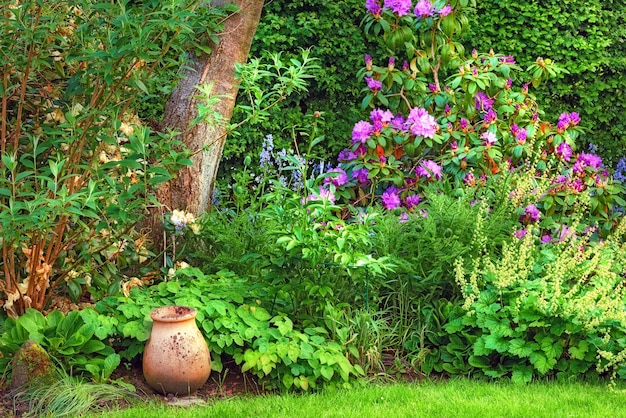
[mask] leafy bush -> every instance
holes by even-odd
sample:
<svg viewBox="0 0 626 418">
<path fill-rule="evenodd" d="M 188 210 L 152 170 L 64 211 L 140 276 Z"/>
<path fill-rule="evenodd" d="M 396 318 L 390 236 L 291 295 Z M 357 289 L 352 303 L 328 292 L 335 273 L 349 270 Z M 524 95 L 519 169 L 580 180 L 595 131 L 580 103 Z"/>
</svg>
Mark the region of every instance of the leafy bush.
<svg viewBox="0 0 626 418">
<path fill-rule="evenodd" d="M 589 236 L 570 235 L 558 244 L 545 243 L 530 234 L 522 240 L 515 240 L 505 246 L 499 258 L 495 259 L 487 253 L 471 260 L 471 267 L 465 268 L 461 259 L 456 264 L 456 280 L 464 296 L 463 311 L 451 315 L 454 319 L 446 325 L 446 331 L 471 345 L 471 351 L 463 354 L 473 373 L 482 373 L 491 377 L 510 376 L 514 381 L 525 382 L 544 376 L 555 376 L 561 379 L 587 374 L 626 377 L 626 364 L 624 360 L 626 345 L 626 324 L 624 313 L 626 298 L 623 275 L 625 262 L 623 233 L 626 229 L 626 222 L 621 222 L 618 230 L 605 241 L 593 244 L 589 242 Z M 464 338 L 469 334 L 471 339 Z"/>
<path fill-rule="evenodd" d="M 256 160 L 261 151 L 261 143 L 264 136 L 270 133 L 274 137 L 277 149 L 298 147 L 304 151 L 310 139 L 306 136 L 310 123 L 318 123 L 324 146 L 315 149 L 315 155 L 322 160 L 329 161 L 339 150 L 343 140 L 359 117 L 354 105 L 358 101 L 361 87 L 353 72 L 360 65 L 361 57 L 373 47 L 365 38 L 359 26 L 360 16 L 363 4 L 363 0 L 352 0 L 339 4 L 317 0 L 299 0 L 286 3 L 273 2 L 266 4 L 250 52 L 251 56 L 258 57 L 271 52 L 283 51 L 286 60 L 295 56 L 287 51 L 296 51 L 300 48 L 311 49 L 311 54 L 319 59 L 320 69 L 307 92 L 291 98 L 271 112 L 271 117 L 254 126 L 244 126 L 238 129 L 240 135 L 229 137 L 224 150 L 224 163 L 220 169 L 222 178 L 230 182 L 229 167 L 241 168 L 244 158 L 248 156 Z M 233 120 L 246 118 L 241 108 L 235 111 Z M 238 106 L 248 104 L 248 98 L 240 94 L 238 98 Z"/>
<path fill-rule="evenodd" d="M 190 161 L 178 142 L 166 134 L 152 132 L 138 117 L 137 98 L 151 100 L 166 93 L 175 80 L 175 73 L 184 58 L 186 48 L 202 48 L 203 39 L 216 31 L 223 12 L 198 1 L 181 0 L 164 4 L 157 1 L 118 3 L 91 1 L 54 2 L 22 1 L 3 8 L 2 19 L 4 30 L 0 38 L 0 47 L 4 52 L 3 86 L 0 92 L 3 121 L 0 131 L 0 221 L 3 281 L 2 292 L 5 310 L 12 316 L 20 315 L 30 307 L 40 310 L 47 306 L 55 289 L 60 287 L 76 300 L 87 289 L 96 297 L 119 288 L 117 280 L 124 270 L 149 255 L 144 239 L 132 229 L 156 201 L 153 193 L 156 186 L 172 177 L 172 173 Z"/>
<path fill-rule="evenodd" d="M 40 312 L 30 308 L 20 317 L 15 319 L 9 318 L 4 321 L 2 334 L 0 334 L 0 367 L 6 372 L 10 372 L 12 358 L 26 340 L 32 340 L 42 346 L 53 359 L 66 370 L 71 370 L 72 373 L 87 375 L 97 381 L 106 381 L 120 363 L 120 357 L 108 343 L 108 337 L 113 336 L 116 320 L 99 315 L 92 309 L 87 308 L 80 311 L 71 311 L 65 315 L 59 311 L 53 311 L 45 316 Z"/>
<path fill-rule="evenodd" d="M 218 372 L 222 370 L 222 355 L 229 355 L 244 371 L 249 371 L 259 377 L 268 388 L 293 389 L 307 390 L 324 386 L 349 386 L 358 377 L 364 374 L 359 365 L 352 365 L 346 357 L 346 347 L 328 339 L 328 331 L 322 327 L 312 326 L 298 329 L 287 315 L 280 313 L 272 314 L 260 304 L 265 297 L 265 286 L 253 284 L 227 271 L 221 271 L 214 275 L 206 275 L 196 268 L 178 269 L 176 279 L 146 288 L 133 288 L 129 297 L 107 297 L 96 306 L 101 313 L 115 317 L 118 324 L 115 345 L 123 349 L 120 353 L 127 361 L 141 353 L 149 336 L 151 323 L 150 312 L 156 307 L 170 305 L 182 305 L 194 308 L 198 311 L 196 318 L 200 329 L 205 336 L 212 356 L 212 369 Z"/>
</svg>

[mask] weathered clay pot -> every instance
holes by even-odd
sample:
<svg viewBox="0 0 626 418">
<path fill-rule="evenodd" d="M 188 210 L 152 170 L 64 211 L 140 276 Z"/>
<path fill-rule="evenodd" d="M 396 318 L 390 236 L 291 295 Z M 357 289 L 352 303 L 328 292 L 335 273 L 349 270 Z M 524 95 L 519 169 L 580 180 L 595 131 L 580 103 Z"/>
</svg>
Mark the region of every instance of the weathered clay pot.
<svg viewBox="0 0 626 418">
<path fill-rule="evenodd" d="M 143 354 L 143 373 L 147 383 L 155 390 L 164 394 L 188 395 L 192 394 L 206 382 L 211 370 L 210 354 L 206 343 L 196 324 L 195 319 L 197 313 L 195 309 L 183 306 L 166 306 L 152 310 L 153 327 Z"/>
</svg>

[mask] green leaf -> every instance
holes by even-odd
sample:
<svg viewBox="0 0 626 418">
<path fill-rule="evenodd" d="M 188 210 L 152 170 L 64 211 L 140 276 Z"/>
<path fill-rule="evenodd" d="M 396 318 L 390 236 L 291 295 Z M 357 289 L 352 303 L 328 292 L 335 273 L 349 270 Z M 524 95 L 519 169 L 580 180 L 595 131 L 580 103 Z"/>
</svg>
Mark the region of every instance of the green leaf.
<svg viewBox="0 0 626 418">
<path fill-rule="evenodd" d="M 86 354 L 89 354 L 98 352 L 106 348 L 107 347 L 102 341 L 94 340 L 89 340 L 84 344 L 80 347 L 80 351 Z"/>
<path fill-rule="evenodd" d="M 536 369 L 542 374 L 546 374 L 550 370 L 556 365 L 557 360 L 553 358 L 549 359 L 541 352 L 533 352 L 529 357 L 530 361 Z"/>
<path fill-rule="evenodd" d="M 518 365 L 514 366 L 511 378 L 512 382 L 518 384 L 526 384 L 531 382 L 533 377 L 533 368 L 530 366 L 525 366 Z"/>
<path fill-rule="evenodd" d="M 508 351 L 512 354 L 516 355 L 523 358 L 528 357 L 535 351 L 539 350 L 539 345 L 534 342 L 529 342 L 524 340 L 520 338 L 517 338 L 510 341 L 510 343 Z"/>
<path fill-rule="evenodd" d="M 104 361 L 103 365 L 102 378 L 108 378 L 112 374 L 119 365 L 121 361 L 120 354 L 114 353 L 107 356 Z"/>
<path fill-rule="evenodd" d="M 485 368 L 489 368 L 490 366 L 489 358 L 486 356 L 477 356 L 473 355 L 468 358 L 468 363 L 472 366 L 478 368 L 484 369 Z"/>
<path fill-rule="evenodd" d="M 563 352 L 563 346 L 562 342 L 558 340 L 556 342 L 551 336 L 545 336 L 541 341 L 541 347 L 544 352 L 548 358 L 555 359 L 559 359 Z"/>
<path fill-rule="evenodd" d="M 497 335 L 488 335 L 485 339 L 485 346 L 486 348 L 498 351 L 499 353 L 503 353 L 507 351 L 509 346 L 509 342 L 504 338 Z"/>
<path fill-rule="evenodd" d="M 589 346 L 588 342 L 586 340 L 582 340 L 577 344 L 579 345 L 569 347 L 568 352 L 573 359 L 583 360 L 584 359 L 587 352 L 588 352 Z"/>
<path fill-rule="evenodd" d="M 286 373 L 283 375 L 282 382 L 286 389 L 290 389 L 293 385 L 294 381 L 294 379 L 293 375 L 289 373 Z"/>
<path fill-rule="evenodd" d="M 330 381 L 332 378 L 334 374 L 334 371 L 332 367 L 325 365 L 320 368 L 320 372 L 323 377 L 328 381 Z"/>
</svg>

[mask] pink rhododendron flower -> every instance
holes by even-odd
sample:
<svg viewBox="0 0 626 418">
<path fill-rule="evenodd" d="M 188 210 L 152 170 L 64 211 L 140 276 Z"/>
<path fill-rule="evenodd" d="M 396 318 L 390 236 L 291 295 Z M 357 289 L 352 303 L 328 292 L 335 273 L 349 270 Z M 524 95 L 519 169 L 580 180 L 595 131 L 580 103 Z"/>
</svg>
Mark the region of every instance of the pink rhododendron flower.
<svg viewBox="0 0 626 418">
<path fill-rule="evenodd" d="M 481 139 L 485 140 L 484 141 L 483 144 L 488 147 L 494 145 L 497 141 L 496 134 L 490 131 L 487 131 L 481 135 Z"/>
<path fill-rule="evenodd" d="M 410 12 L 411 6 L 411 0 L 384 0 L 383 7 L 387 8 L 396 13 L 399 17 L 406 15 Z"/>
<path fill-rule="evenodd" d="M 406 122 L 409 126 L 412 134 L 418 136 L 422 136 L 426 138 L 433 138 L 438 126 L 436 119 L 425 110 L 427 109 L 419 108 L 413 108 L 410 112 Z"/>
<path fill-rule="evenodd" d="M 360 121 L 355 124 L 352 133 L 352 142 L 355 143 L 359 142 L 364 143 L 368 140 L 372 132 L 373 128 L 372 124 L 366 121 Z"/>
<path fill-rule="evenodd" d="M 366 0 L 366 2 L 365 6 L 367 11 L 374 15 L 379 15 L 382 11 L 382 9 L 378 0 Z"/>
<path fill-rule="evenodd" d="M 368 183 L 369 182 L 368 173 L 369 175 L 369 170 L 365 168 L 359 168 L 361 169 L 354 170 L 352 173 L 352 177 L 358 182 L 363 185 Z"/>
<path fill-rule="evenodd" d="M 438 13 L 440 17 L 444 17 L 448 15 L 452 12 L 452 6 L 449 4 L 448 4 L 438 11 Z"/>
<path fill-rule="evenodd" d="M 442 175 L 442 167 L 438 165 L 435 161 L 429 160 L 421 161 L 420 165 L 416 169 L 416 174 L 421 177 L 424 177 L 429 179 L 433 178 L 437 180 L 441 179 Z"/>
<path fill-rule="evenodd" d="M 392 210 L 400 206 L 401 202 L 398 193 L 397 189 L 393 186 L 389 188 L 382 194 L 381 199 L 384 207 L 388 210 Z"/>
<path fill-rule="evenodd" d="M 426 0 L 419 0 L 414 9 L 414 14 L 418 17 L 424 18 L 427 17 L 433 16 L 435 10 L 433 5 L 430 1 Z"/>
<path fill-rule="evenodd" d="M 369 89 L 374 92 L 379 92 L 382 88 L 382 82 L 371 77 L 365 77 L 365 80 Z"/>
<path fill-rule="evenodd" d="M 328 173 L 337 173 L 337 175 L 330 177 L 328 177 L 324 178 L 324 183 L 331 183 L 338 187 L 344 185 L 348 183 L 348 177 L 345 171 L 338 167 L 329 170 Z"/>
<path fill-rule="evenodd" d="M 561 159 L 569 162 L 572 155 L 572 148 L 565 142 L 563 142 L 558 145 L 556 149 L 556 153 L 557 157 Z"/>
</svg>

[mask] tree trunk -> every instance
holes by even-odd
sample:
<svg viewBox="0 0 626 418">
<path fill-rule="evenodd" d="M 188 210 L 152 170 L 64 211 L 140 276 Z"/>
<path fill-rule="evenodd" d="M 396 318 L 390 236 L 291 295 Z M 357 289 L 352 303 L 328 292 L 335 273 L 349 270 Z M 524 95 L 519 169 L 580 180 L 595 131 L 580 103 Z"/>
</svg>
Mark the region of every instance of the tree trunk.
<svg viewBox="0 0 626 418">
<path fill-rule="evenodd" d="M 246 61 L 254 35 L 258 26 L 264 1 L 260 0 L 233 0 L 229 2 L 239 6 L 240 10 L 226 19 L 223 32 L 218 45 L 211 45 L 212 50 L 211 54 L 191 58 L 183 78 L 171 95 L 166 105 L 162 128 L 181 132 L 181 140 L 194 154 L 192 158 L 193 166 L 187 167 L 178 173 L 178 177 L 162 186 L 158 192 L 159 201 L 169 209 L 184 209 L 197 215 L 209 209 L 211 205 L 215 180 L 226 137 L 226 127 L 232 115 L 237 93 L 234 71 L 235 63 L 242 63 Z M 207 82 L 214 83 L 212 93 L 223 98 L 212 108 L 222 116 L 223 122 L 218 125 L 201 122 L 190 128 L 191 121 L 198 116 L 197 105 L 198 100 L 193 97 L 199 92 L 194 88 Z M 211 2 L 217 6 L 228 2 L 224 0 Z"/>
</svg>

